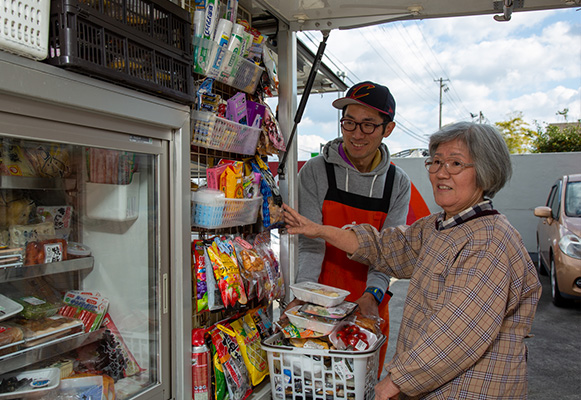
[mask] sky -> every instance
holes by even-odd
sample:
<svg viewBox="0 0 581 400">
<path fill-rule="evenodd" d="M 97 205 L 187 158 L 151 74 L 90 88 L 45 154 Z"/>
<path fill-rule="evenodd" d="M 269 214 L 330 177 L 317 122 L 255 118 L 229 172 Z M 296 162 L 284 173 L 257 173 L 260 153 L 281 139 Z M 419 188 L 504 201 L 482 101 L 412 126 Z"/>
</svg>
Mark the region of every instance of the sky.
<svg viewBox="0 0 581 400">
<path fill-rule="evenodd" d="M 396 101 L 396 127 L 390 137 L 384 140 L 392 154 L 406 149 L 427 148 L 428 136 L 439 129 L 440 91 L 442 87 L 442 125 L 458 121 L 479 121 L 492 124 L 509 120 L 520 113 L 530 129 L 545 128 L 547 123 L 567 122 L 558 112 L 568 108 L 567 121 L 574 122 L 581 119 L 581 8 L 572 8 L 563 10 L 524 12 L 514 12 L 509 22 L 496 22 L 491 15 L 396 22 L 350 30 L 334 30 L 330 32 L 323 61 L 333 71 L 345 73 L 345 82 L 349 86 L 361 81 L 370 80 L 388 86 Z M 338 136 L 338 112 L 330 103 L 341 95 L 337 93 L 322 94 L 312 91 L 298 128 L 298 160 L 306 160 L 326 142 Z M 322 37 L 318 31 L 298 32 L 297 37 L 315 52 Z M 270 106 L 276 105 L 276 99 L 269 99 Z"/>
</svg>

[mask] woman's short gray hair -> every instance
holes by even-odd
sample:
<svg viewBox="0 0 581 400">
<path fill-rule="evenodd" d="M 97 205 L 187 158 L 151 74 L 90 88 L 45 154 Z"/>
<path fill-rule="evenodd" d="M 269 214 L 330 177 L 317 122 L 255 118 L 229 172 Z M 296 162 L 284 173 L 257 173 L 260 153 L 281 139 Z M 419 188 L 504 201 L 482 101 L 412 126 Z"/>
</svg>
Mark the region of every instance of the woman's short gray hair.
<svg viewBox="0 0 581 400">
<path fill-rule="evenodd" d="M 506 183 L 512 175 L 512 169 L 509 151 L 503 137 L 497 129 L 490 125 L 467 122 L 458 122 L 443 127 L 437 132 L 430 136 L 429 153 L 433 157 L 440 145 L 458 139 L 466 144 L 476 172 L 476 183 L 479 188 L 483 189 L 485 197 L 492 198 Z"/>
</svg>

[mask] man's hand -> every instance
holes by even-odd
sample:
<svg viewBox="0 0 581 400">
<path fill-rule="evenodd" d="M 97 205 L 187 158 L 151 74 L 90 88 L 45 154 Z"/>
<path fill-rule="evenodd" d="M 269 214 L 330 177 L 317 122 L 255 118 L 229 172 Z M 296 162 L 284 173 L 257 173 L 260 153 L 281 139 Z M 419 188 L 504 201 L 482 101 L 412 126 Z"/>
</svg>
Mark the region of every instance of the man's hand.
<svg viewBox="0 0 581 400">
<path fill-rule="evenodd" d="M 378 307 L 379 307 L 377 302 L 374 296 L 370 293 L 365 292 L 356 302 L 359 306 L 359 310 L 362 315 L 379 317 Z"/>
<path fill-rule="evenodd" d="M 390 375 L 387 375 L 383 380 L 378 383 L 375 387 L 376 400 L 398 400 L 400 391 L 399 387 L 391 380 Z"/>
<path fill-rule="evenodd" d="M 296 298 L 291 301 L 281 313 L 280 317 L 280 321 L 285 322 L 289 319 L 288 318 L 285 313 L 287 311 L 293 308 L 294 307 L 305 304 L 305 302 Z"/>
</svg>

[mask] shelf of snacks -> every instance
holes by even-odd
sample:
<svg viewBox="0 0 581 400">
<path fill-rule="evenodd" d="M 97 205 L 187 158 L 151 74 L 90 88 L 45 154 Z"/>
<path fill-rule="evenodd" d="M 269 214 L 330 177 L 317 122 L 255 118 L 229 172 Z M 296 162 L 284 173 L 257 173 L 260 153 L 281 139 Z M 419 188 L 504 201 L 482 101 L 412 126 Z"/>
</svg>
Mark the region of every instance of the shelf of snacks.
<svg viewBox="0 0 581 400">
<path fill-rule="evenodd" d="M 0 355 L 0 374 L 4 374 L 36 363 L 40 360 L 48 360 L 52 358 L 69 352 L 73 349 L 81 347 L 92 343 L 102 339 L 105 330 L 104 328 L 97 331 L 85 333 L 81 330 L 76 329 L 69 332 L 64 336 L 41 343 L 34 346 L 25 347 L 20 344 L 21 348 L 16 351 Z"/>
<path fill-rule="evenodd" d="M 2 268 L 0 265 L 0 283 L 45 276 L 55 274 L 66 272 L 74 272 L 79 271 L 90 272 L 94 264 L 94 258 L 91 256 L 63 261 L 31 265 L 11 266 Z"/>
</svg>

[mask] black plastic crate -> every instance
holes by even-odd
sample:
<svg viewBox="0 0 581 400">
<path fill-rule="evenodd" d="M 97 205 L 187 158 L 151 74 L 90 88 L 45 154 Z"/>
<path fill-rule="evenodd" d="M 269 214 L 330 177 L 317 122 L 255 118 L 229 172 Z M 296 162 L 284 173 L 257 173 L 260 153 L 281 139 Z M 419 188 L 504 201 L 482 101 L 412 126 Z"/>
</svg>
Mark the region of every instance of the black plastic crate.
<svg viewBox="0 0 581 400">
<path fill-rule="evenodd" d="M 188 12 L 167 0 L 52 0 L 49 33 L 49 52 L 46 62 L 82 73 L 101 78 L 187 104 L 193 103 L 195 98 L 193 90 L 191 24 Z"/>
</svg>

